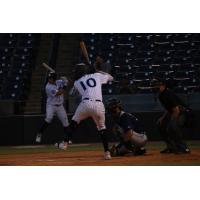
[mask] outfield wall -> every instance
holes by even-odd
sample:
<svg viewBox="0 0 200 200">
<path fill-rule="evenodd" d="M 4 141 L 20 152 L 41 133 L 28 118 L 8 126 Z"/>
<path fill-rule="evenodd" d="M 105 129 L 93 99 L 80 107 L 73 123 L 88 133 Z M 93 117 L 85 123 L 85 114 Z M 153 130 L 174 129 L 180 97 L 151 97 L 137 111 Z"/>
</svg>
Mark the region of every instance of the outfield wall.
<svg viewBox="0 0 200 200">
<path fill-rule="evenodd" d="M 10 116 L 0 117 L 0 130 L 1 136 L 0 141 L 0 145 L 27 145 L 34 144 L 35 135 L 38 129 L 41 125 L 43 121 L 44 117 L 43 115 L 31 115 L 27 116 L 19 115 L 17 116 Z M 74 135 L 73 141 L 76 143 L 84 143 L 99 142 L 100 140 L 95 125 L 91 119 L 88 119 L 81 123 L 77 131 Z M 141 120 L 147 132 L 148 136 L 150 140 L 159 140 L 161 139 L 156 126 L 156 122 L 159 117 L 163 113 L 159 112 L 139 112 L 134 114 Z M 44 138 L 44 144 L 51 144 L 62 138 L 63 130 L 62 126 L 58 119 L 54 119 L 53 123 L 50 126 L 45 133 Z M 195 117 L 196 124 L 193 129 L 186 130 L 185 134 L 187 139 L 200 139 L 200 125 L 199 121 L 200 117 L 200 111 L 195 111 L 196 119 Z M 111 141 L 115 140 L 111 134 L 109 137 Z M 72 115 L 69 115 L 70 120 Z M 109 123 L 107 125 L 109 128 Z"/>
</svg>

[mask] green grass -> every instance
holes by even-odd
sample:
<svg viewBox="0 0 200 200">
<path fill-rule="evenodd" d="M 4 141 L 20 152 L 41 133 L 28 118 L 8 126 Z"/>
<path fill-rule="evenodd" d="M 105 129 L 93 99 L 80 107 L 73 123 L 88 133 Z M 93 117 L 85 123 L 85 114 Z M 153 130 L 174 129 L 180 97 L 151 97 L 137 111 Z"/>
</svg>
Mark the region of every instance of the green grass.
<svg viewBox="0 0 200 200">
<path fill-rule="evenodd" d="M 161 149 L 165 148 L 165 143 L 163 142 L 149 142 L 151 143 L 147 143 L 146 148 L 154 150 Z M 194 149 L 200 149 L 200 141 L 188 141 L 187 143 L 189 148 Z"/>
<path fill-rule="evenodd" d="M 21 154 L 29 154 L 40 153 L 44 153 L 59 152 L 60 150 L 56 148 L 52 145 L 46 145 L 42 147 L 29 148 L 27 145 L 27 148 L 20 148 L 20 146 L 18 147 L 0 147 L 0 155 L 5 155 L 16 154 L 14 155 Z M 68 148 L 70 148 L 70 152 L 87 151 L 103 150 L 100 144 L 94 144 L 96 145 L 80 146 L 73 146 L 73 145 Z"/>
<path fill-rule="evenodd" d="M 20 148 L 20 146 L 14 147 L 16 146 L 10 147 L 12 146 L 4 147 L 0 147 L 0 155 L 21 154 L 43 153 L 59 152 L 58 151 L 60 150 L 56 149 L 53 145 L 45 145 L 43 146 L 39 146 L 37 149 L 37 146 L 33 148 L 29 147 L 30 146 L 24 147 L 24 146 Z M 71 152 L 86 151 L 93 151 L 102 150 L 102 145 L 100 144 L 91 144 L 87 145 L 83 145 L 85 146 L 79 145 L 73 145 L 69 147 Z M 166 145 L 162 142 L 151 142 L 146 145 L 147 150 L 148 149 L 155 150 L 159 150 L 164 148 L 165 146 Z M 189 143 L 188 141 L 188 146 L 192 149 L 200 149 L 200 141 L 190 141 Z"/>
</svg>

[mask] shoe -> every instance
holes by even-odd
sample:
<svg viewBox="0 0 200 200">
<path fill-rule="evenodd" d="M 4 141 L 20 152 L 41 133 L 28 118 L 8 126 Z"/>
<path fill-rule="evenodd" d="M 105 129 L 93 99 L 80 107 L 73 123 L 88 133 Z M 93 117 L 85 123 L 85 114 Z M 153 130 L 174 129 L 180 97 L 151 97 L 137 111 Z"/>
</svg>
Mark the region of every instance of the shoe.
<svg viewBox="0 0 200 200">
<path fill-rule="evenodd" d="M 68 143 L 63 141 L 64 142 L 56 143 L 55 145 L 56 147 L 62 150 L 66 150 L 68 146 Z"/>
<path fill-rule="evenodd" d="M 106 151 L 104 154 L 104 159 L 107 160 L 111 160 L 111 155 L 109 151 Z"/>
<path fill-rule="evenodd" d="M 42 134 L 38 133 L 36 136 L 35 142 L 37 143 L 41 143 L 42 139 Z"/>
<path fill-rule="evenodd" d="M 191 153 L 190 149 L 188 148 L 186 148 L 185 151 L 185 153 Z"/>
<path fill-rule="evenodd" d="M 57 149 L 59 145 L 59 143 L 56 143 L 54 145 Z"/>
<path fill-rule="evenodd" d="M 133 154 L 136 156 L 143 155 L 146 153 L 146 149 L 144 148 L 138 148 L 140 149 L 136 149 Z"/>
<path fill-rule="evenodd" d="M 174 153 L 177 154 L 189 154 L 191 152 L 189 148 L 185 148 L 187 149 L 179 149 Z"/>
<path fill-rule="evenodd" d="M 70 140 L 68 142 L 69 145 L 74 143 Z"/>
</svg>

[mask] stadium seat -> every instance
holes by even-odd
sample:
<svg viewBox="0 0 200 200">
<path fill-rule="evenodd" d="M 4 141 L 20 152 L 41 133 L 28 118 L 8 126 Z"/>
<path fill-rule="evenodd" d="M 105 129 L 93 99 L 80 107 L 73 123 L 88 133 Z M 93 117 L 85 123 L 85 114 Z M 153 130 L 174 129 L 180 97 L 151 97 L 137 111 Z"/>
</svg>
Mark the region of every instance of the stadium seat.
<svg viewBox="0 0 200 200">
<path fill-rule="evenodd" d="M 112 70 L 115 80 L 120 81 L 124 79 L 124 77 L 128 80 L 130 85 L 134 85 L 153 78 L 158 77 L 169 80 L 172 79 L 177 83 L 176 87 L 176 91 L 183 92 L 194 92 L 198 91 L 198 84 L 196 85 L 189 81 L 200 76 L 200 34 L 183 33 L 167 34 L 147 34 L 142 33 L 132 34 L 133 33 L 125 34 L 110 33 L 112 34 L 83 34 L 88 42 L 89 40 L 90 57 L 94 58 L 95 53 L 100 52 L 108 59 L 112 66 L 121 66 L 118 68 Z M 151 92 L 151 88 L 149 89 L 147 85 L 146 88 L 138 88 L 137 92 Z M 106 89 L 106 93 L 111 93 L 113 94 L 119 91 L 112 88 Z"/>
<path fill-rule="evenodd" d="M 30 84 L 31 68 L 33 64 L 35 52 L 34 46 L 39 40 L 39 34 L 30 34 L 32 33 L 24 34 L 14 34 L 0 34 L 0 71 L 1 99 L 12 99 L 17 100 L 21 99 L 22 100 L 28 96 L 26 94 L 29 88 Z"/>
</svg>

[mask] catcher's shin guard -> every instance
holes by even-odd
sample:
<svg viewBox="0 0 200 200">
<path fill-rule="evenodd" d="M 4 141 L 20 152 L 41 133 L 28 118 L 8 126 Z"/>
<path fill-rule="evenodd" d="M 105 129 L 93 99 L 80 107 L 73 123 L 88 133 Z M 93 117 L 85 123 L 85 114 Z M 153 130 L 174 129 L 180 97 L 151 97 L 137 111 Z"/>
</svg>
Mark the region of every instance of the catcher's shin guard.
<svg viewBox="0 0 200 200">
<path fill-rule="evenodd" d="M 124 144 L 121 143 L 117 145 L 113 145 L 110 150 L 111 156 L 115 157 L 118 156 L 124 156 L 126 154 L 130 153 L 131 151 L 127 149 L 124 145 Z"/>
<path fill-rule="evenodd" d="M 123 156 L 127 154 L 132 152 L 133 151 L 129 149 L 124 145 L 119 146 L 121 147 L 117 147 L 117 152 L 118 156 Z"/>
</svg>

